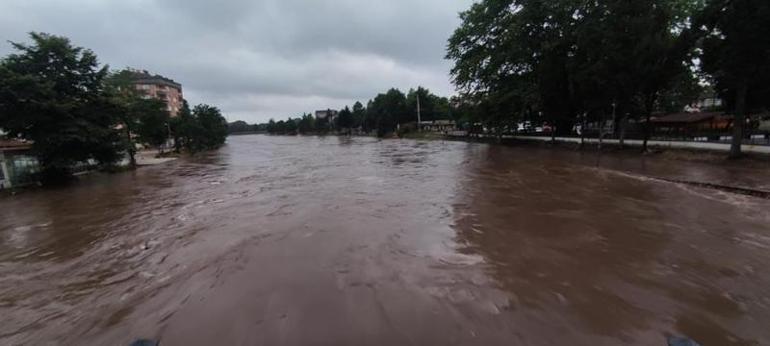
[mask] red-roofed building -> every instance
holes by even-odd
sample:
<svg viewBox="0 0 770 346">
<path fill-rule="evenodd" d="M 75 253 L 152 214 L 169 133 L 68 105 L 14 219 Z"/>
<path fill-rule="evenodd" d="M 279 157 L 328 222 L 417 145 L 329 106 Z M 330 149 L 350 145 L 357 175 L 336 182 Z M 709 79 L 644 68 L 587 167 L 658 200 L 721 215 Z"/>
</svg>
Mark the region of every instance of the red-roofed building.
<svg viewBox="0 0 770 346">
<path fill-rule="evenodd" d="M 686 112 L 682 113 L 669 114 L 651 119 L 651 123 L 655 127 L 656 133 L 681 134 L 712 132 L 723 132 L 729 130 L 732 125 L 732 116 L 727 116 L 720 112 L 701 112 L 689 113 Z"/>
<path fill-rule="evenodd" d="M 171 79 L 158 75 L 153 75 L 143 70 L 131 70 L 132 74 L 131 76 L 134 87 L 146 97 L 151 98 L 155 98 L 165 102 L 169 113 L 171 117 L 177 116 L 183 105 L 183 100 L 182 85 Z"/>
</svg>

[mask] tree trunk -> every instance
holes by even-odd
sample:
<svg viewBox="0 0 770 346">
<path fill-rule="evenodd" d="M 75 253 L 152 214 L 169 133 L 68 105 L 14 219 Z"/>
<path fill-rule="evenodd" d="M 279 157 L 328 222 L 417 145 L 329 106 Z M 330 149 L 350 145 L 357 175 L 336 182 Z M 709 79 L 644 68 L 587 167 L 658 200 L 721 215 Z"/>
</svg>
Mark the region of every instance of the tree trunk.
<svg viewBox="0 0 770 346">
<path fill-rule="evenodd" d="M 556 121 L 554 121 L 550 124 L 551 128 L 551 140 L 552 144 L 555 144 L 556 140 Z"/>
<path fill-rule="evenodd" d="M 628 118 L 627 120 L 627 116 L 623 115 L 625 116 L 622 116 L 620 121 L 619 140 L 619 145 L 621 149 L 624 148 L 624 144 L 627 124 Z"/>
<path fill-rule="evenodd" d="M 599 124 L 598 139 L 598 150 L 601 151 L 602 149 L 603 141 L 605 118 L 604 114 L 602 112 L 601 119 Z"/>
<path fill-rule="evenodd" d="M 742 147 L 743 137 L 746 115 L 746 97 L 748 90 L 747 86 L 745 82 L 741 82 L 736 91 L 736 103 L 733 126 L 733 133 L 729 157 L 733 159 L 738 158 L 742 156 Z"/>
<path fill-rule="evenodd" d="M 651 135 L 652 130 L 651 117 L 653 110 L 655 100 L 654 95 L 647 95 L 645 98 L 645 102 L 646 120 L 644 126 L 644 135 L 642 149 L 642 153 L 646 153 L 648 150 L 648 141 Z"/>
<path fill-rule="evenodd" d="M 646 120 L 644 126 L 644 135 L 642 148 L 642 152 L 645 153 L 648 151 L 648 141 L 650 137 L 651 117 L 651 113 L 647 112 L 646 116 Z"/>
<path fill-rule="evenodd" d="M 585 142 L 585 137 L 587 118 L 587 113 L 584 113 L 583 116 L 581 125 L 580 136 L 580 148 L 583 149 Z"/>
<path fill-rule="evenodd" d="M 129 167 L 132 169 L 136 168 L 136 161 L 135 157 L 136 149 L 134 144 L 131 138 L 131 131 L 130 127 L 126 121 L 125 125 L 126 129 L 127 150 L 129 157 Z"/>
</svg>

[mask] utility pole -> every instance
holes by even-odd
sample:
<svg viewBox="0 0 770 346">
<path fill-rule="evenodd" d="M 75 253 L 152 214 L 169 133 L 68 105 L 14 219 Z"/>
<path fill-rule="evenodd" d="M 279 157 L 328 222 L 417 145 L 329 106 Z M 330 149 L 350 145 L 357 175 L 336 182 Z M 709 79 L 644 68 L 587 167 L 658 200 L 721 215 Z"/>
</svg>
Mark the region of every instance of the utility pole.
<svg viewBox="0 0 770 346">
<path fill-rule="evenodd" d="M 418 132 L 421 132 L 421 118 L 420 103 L 420 99 L 419 92 L 416 92 L 417 108 L 417 117 L 418 123 L 417 121 Z"/>
</svg>

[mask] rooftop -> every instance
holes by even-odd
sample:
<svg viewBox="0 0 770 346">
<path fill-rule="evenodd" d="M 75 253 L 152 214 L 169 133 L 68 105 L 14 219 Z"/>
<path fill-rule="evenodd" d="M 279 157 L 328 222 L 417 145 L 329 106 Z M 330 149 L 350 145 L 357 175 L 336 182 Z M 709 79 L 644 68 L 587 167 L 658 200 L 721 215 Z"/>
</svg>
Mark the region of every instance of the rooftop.
<svg viewBox="0 0 770 346">
<path fill-rule="evenodd" d="M 13 139 L 8 139 L 0 138 L 0 151 L 9 150 L 22 150 L 31 149 L 32 143 L 28 141 L 24 141 Z"/>
<path fill-rule="evenodd" d="M 722 115 L 722 112 L 702 112 L 688 113 L 676 113 L 663 116 L 652 119 L 651 120 L 652 123 L 695 123 L 707 120 L 709 120 Z"/>
<path fill-rule="evenodd" d="M 153 75 L 145 70 L 132 70 L 132 79 L 135 84 L 147 84 L 164 85 L 176 88 L 181 90 L 182 86 L 178 83 L 173 80 L 157 74 Z"/>
</svg>

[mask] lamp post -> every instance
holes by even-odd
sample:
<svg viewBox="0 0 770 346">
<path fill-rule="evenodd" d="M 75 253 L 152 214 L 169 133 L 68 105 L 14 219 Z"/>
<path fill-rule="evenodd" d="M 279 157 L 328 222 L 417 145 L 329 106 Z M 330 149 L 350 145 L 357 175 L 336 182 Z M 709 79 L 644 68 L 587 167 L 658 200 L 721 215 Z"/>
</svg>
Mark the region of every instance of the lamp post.
<svg viewBox="0 0 770 346">
<path fill-rule="evenodd" d="M 417 93 L 416 91 L 417 109 L 417 116 L 418 120 L 417 124 L 418 132 L 421 132 L 421 118 L 420 101 L 419 90 Z"/>
</svg>

